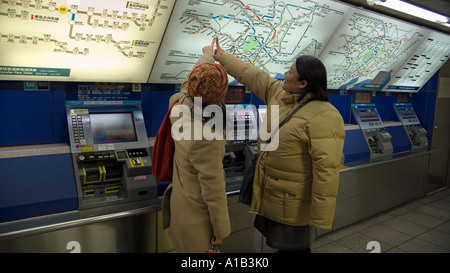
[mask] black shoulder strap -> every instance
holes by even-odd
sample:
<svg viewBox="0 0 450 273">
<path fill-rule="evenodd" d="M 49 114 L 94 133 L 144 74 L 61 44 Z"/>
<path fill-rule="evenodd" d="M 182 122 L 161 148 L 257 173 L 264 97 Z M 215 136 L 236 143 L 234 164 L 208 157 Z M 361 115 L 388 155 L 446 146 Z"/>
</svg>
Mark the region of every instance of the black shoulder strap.
<svg viewBox="0 0 450 273">
<path fill-rule="evenodd" d="M 289 121 L 295 113 L 296 113 L 303 107 L 310 102 L 314 100 L 315 99 L 310 99 L 306 101 L 305 101 L 302 103 L 295 109 L 282 121 L 277 129 L 271 135 L 271 136 L 267 142 L 268 143 L 269 143 L 275 134 L 279 131 L 281 127 Z"/>
<path fill-rule="evenodd" d="M 310 99 L 306 101 L 305 101 L 302 103 L 288 115 L 289 116 L 285 118 L 281 124 L 280 122 L 279 128 L 280 128 L 291 119 L 293 115 L 299 111 L 300 109 L 313 100 L 315 99 Z"/>
</svg>

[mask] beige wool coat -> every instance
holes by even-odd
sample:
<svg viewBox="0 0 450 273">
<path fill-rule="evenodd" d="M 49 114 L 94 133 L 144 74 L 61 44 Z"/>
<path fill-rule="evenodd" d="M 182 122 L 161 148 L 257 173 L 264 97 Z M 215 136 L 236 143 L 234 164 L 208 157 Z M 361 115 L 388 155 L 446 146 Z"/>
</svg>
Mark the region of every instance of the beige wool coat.
<svg viewBox="0 0 450 273">
<path fill-rule="evenodd" d="M 292 117 L 279 131 L 279 144 L 275 150 L 262 152 L 259 157 L 254 178 L 252 202 L 250 206 L 250 213 L 258 214 L 280 223 L 293 226 L 301 226 L 308 225 L 322 229 L 330 229 L 334 218 L 339 180 L 338 168 L 342 156 L 345 134 L 343 119 L 335 107 L 328 102 L 315 100 L 310 102 Z M 265 72 L 243 61 L 228 53 L 223 53 L 219 60 L 228 73 L 248 88 L 267 104 L 267 111 L 266 120 L 270 129 L 271 105 L 279 105 L 279 122 L 283 121 L 299 104 L 311 98 L 311 94 L 307 94 L 302 100 L 298 101 L 300 95 L 290 94 L 282 89 L 283 83 L 271 77 Z"/>
<path fill-rule="evenodd" d="M 202 140 L 194 140 L 194 118 L 202 118 L 191 115 L 194 111 L 194 103 L 187 93 L 187 80 L 182 84 L 180 92 L 172 96 L 169 101 L 169 106 L 178 101 L 179 105 L 189 106 L 191 117 L 188 125 L 191 129 L 191 140 L 183 139 L 175 142 L 174 165 L 172 182 L 164 193 L 162 209 L 163 215 L 163 228 L 169 228 L 169 235 L 177 252 L 188 252 L 203 253 L 212 248 L 210 242 L 213 236 L 223 239 L 229 235 L 231 230 L 227 204 L 227 199 L 225 187 L 225 175 L 222 163 L 225 151 L 225 140 L 206 140 L 203 136 Z M 205 55 L 199 59 L 196 65 L 207 62 L 214 62 L 214 57 Z M 183 116 L 171 118 L 172 125 Z M 202 128 L 209 125 L 202 121 Z"/>
</svg>

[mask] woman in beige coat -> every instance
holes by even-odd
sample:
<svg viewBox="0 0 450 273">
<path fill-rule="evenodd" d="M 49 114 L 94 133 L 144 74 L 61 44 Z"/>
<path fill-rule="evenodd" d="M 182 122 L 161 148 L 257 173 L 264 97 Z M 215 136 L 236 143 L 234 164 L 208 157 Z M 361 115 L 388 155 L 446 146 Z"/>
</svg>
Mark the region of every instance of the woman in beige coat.
<svg viewBox="0 0 450 273">
<path fill-rule="evenodd" d="M 270 247 L 285 251 L 310 252 L 310 244 L 314 236 L 313 228 L 331 229 L 335 211 L 339 177 L 338 166 L 341 160 L 345 134 L 343 120 L 339 112 L 328 101 L 326 70 L 320 60 L 311 56 L 300 56 L 286 73 L 284 83 L 272 78 L 265 72 L 243 61 L 221 49 L 216 37 L 216 47 L 214 57 L 226 69 L 227 73 L 243 84 L 267 104 L 267 128 L 270 128 L 271 106 L 279 106 L 279 122 L 283 121 L 295 108 L 306 101 L 310 101 L 287 122 L 279 131 L 278 147 L 272 151 L 263 151 L 259 157 L 255 172 L 252 201 L 250 207 L 250 213 L 257 214 L 254 225 L 266 238 L 266 242 Z"/>
<path fill-rule="evenodd" d="M 163 213 L 163 228 L 169 227 L 169 235 L 177 252 L 189 252 L 204 253 L 210 249 L 212 244 L 219 245 L 230 234 L 230 225 L 225 188 L 225 176 L 222 163 L 225 151 L 225 139 L 206 140 L 202 133 L 200 140 L 195 140 L 194 134 L 198 127 L 194 129 L 194 120 L 197 119 L 204 129 L 213 131 L 218 128 L 209 128 L 203 117 L 194 114 L 194 106 L 194 97 L 201 97 L 204 105 L 220 105 L 225 110 L 223 103 L 228 86 L 226 71 L 220 65 L 214 64 L 213 51 L 213 45 L 203 48 L 203 54 L 188 77 L 182 85 L 180 92 L 170 98 L 169 105 L 179 102 L 171 111 L 172 133 L 174 133 L 174 124 L 182 118 L 187 118 L 186 125 L 191 127 L 191 135 L 175 142 L 175 150 L 173 164 L 174 168 L 172 182 L 165 192 L 162 209 Z M 188 118 L 174 113 L 176 107 L 183 107 L 188 110 Z"/>
</svg>

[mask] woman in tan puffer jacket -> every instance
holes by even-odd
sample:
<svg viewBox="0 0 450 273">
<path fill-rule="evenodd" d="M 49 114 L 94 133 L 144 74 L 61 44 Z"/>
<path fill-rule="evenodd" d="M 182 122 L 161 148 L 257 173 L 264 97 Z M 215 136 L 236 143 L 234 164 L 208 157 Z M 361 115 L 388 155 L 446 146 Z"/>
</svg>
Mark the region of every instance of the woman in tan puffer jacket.
<svg viewBox="0 0 450 273">
<path fill-rule="evenodd" d="M 310 252 L 310 245 L 314 228 L 331 229 L 335 211 L 339 179 L 338 167 L 342 156 L 345 134 L 343 119 L 335 107 L 329 103 L 326 85 L 326 69 L 317 58 L 310 56 L 300 56 L 286 73 L 284 83 L 272 78 L 265 72 L 243 61 L 221 49 L 216 37 L 216 47 L 214 58 L 226 69 L 227 73 L 243 84 L 267 104 L 267 128 L 270 128 L 271 106 L 279 106 L 279 122 L 283 121 L 297 106 L 308 100 L 312 100 L 299 111 L 279 130 L 278 147 L 272 151 L 262 151 L 257 162 L 253 186 L 253 195 L 249 213 L 257 214 L 254 225 L 266 237 L 268 246 L 284 251 L 297 251 Z"/>
</svg>

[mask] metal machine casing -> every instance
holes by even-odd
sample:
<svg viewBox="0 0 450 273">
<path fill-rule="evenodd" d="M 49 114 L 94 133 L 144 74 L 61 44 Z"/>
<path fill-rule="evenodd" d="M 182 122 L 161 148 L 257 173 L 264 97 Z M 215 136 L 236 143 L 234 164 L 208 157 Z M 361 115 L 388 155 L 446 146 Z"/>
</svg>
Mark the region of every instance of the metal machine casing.
<svg viewBox="0 0 450 273">
<path fill-rule="evenodd" d="M 386 129 L 381 119 L 375 106 L 375 104 L 370 103 L 368 104 L 352 104 L 351 108 L 353 114 L 359 125 L 369 149 L 370 153 L 370 161 L 386 160 L 392 158 L 393 152 L 393 147 L 391 141 L 392 137 Z"/>
<path fill-rule="evenodd" d="M 226 111 L 227 116 L 226 120 L 226 124 L 227 139 L 225 155 L 223 160 L 223 164 L 226 177 L 226 187 L 228 192 L 239 190 L 243 178 L 248 167 L 250 167 L 252 161 L 257 155 L 258 119 L 257 121 L 256 109 L 254 105 L 230 104 L 226 104 Z"/>
<path fill-rule="evenodd" d="M 151 156 L 142 111 L 140 105 L 66 105 L 66 110 L 73 164 L 80 209 L 84 209 L 147 199 L 157 198 L 157 183 L 151 172 Z"/>
<path fill-rule="evenodd" d="M 412 148 L 412 152 L 425 152 L 428 148 L 428 144 L 427 131 L 422 127 L 418 118 L 411 104 L 412 103 L 395 103 L 394 106 L 395 111 L 398 118 L 402 123 L 405 130 L 411 142 Z"/>
</svg>

